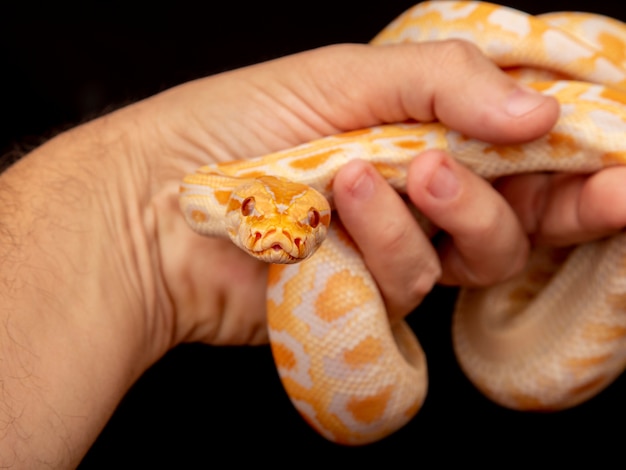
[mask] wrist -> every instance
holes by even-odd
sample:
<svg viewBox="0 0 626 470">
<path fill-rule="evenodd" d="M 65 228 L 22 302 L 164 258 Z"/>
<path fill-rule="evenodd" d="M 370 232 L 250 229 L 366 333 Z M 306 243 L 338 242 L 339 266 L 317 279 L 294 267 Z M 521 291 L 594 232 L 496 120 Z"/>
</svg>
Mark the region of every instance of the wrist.
<svg viewBox="0 0 626 470">
<path fill-rule="evenodd" d="M 63 466 L 75 466 L 96 436 L 127 389 L 165 350 L 169 341 L 168 324 L 162 310 L 152 272 L 154 259 L 144 222 L 150 219 L 149 210 L 128 194 L 135 190 L 134 162 L 127 139 L 114 133 L 108 117 L 90 123 L 58 136 L 27 156 L 0 176 L 2 207 L 0 214 L 2 257 L 0 280 L 5 286 L 0 314 L 0 374 L 5 392 L 0 407 L 0 420 L 11 423 L 0 440 L 0 456 L 51 460 Z M 47 449 L 66 448 L 61 442 L 73 442 L 66 455 L 46 454 Z"/>
</svg>

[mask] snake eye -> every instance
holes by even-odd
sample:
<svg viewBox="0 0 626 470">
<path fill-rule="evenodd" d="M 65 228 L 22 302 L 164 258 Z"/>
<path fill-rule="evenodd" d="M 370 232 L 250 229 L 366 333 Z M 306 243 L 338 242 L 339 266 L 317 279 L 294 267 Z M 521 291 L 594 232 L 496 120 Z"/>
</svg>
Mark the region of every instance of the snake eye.
<svg viewBox="0 0 626 470">
<path fill-rule="evenodd" d="M 312 208 L 309 210 L 308 217 L 308 221 L 309 225 L 313 228 L 315 228 L 319 225 L 320 221 L 320 215 L 318 211 Z"/>
<path fill-rule="evenodd" d="M 248 216 L 253 212 L 255 205 L 255 201 L 254 197 L 247 197 L 242 203 L 241 208 L 241 212 L 243 216 Z"/>
</svg>

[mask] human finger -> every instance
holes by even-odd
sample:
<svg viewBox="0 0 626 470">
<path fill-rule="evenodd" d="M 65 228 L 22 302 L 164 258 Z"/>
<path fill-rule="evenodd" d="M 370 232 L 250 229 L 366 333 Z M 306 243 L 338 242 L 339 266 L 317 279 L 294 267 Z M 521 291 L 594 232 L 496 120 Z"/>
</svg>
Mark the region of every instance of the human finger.
<svg viewBox="0 0 626 470">
<path fill-rule="evenodd" d="M 323 51 L 330 57 L 337 55 L 336 60 L 328 60 L 323 64 L 316 64 L 316 70 L 311 72 L 312 79 L 321 94 L 312 106 L 329 121 L 336 123 L 342 129 L 351 129 L 386 122 L 402 121 L 410 118 L 423 122 L 438 120 L 450 127 L 475 138 L 495 143 L 521 142 L 533 139 L 548 131 L 556 121 L 559 111 L 558 102 L 526 87 L 504 73 L 473 44 L 459 39 L 415 44 L 407 44 L 351 50 L 345 46 Z M 326 68 L 337 63 L 345 64 L 331 71 Z"/>
<path fill-rule="evenodd" d="M 569 174 L 534 174 L 514 176 L 501 179 L 496 183 L 496 187 L 502 194 L 516 213 L 525 231 L 532 239 L 534 243 L 564 246 L 591 241 L 616 233 L 626 227 L 626 205 L 619 202 L 626 200 L 626 168 L 617 166 L 605 169 L 591 175 Z"/>
<path fill-rule="evenodd" d="M 519 271 L 526 261 L 529 249 L 529 242 L 515 213 L 497 191 L 488 183 L 442 151 L 428 151 L 419 156 L 412 162 L 408 177 L 408 193 L 413 203 L 428 219 L 446 233 L 439 247 L 439 254 L 442 266 L 441 283 L 468 286 L 484 286 L 506 279 Z"/>
<path fill-rule="evenodd" d="M 337 175 L 334 182 L 335 200 L 341 220 L 362 253 L 366 264 L 374 277 L 385 300 L 389 316 L 392 320 L 401 318 L 415 308 L 432 288 L 439 278 L 441 271 L 436 252 L 402 199 L 386 182 L 372 166 L 362 161 L 353 161 L 344 167 Z"/>
<path fill-rule="evenodd" d="M 403 44 L 390 46 L 336 45 L 318 49 L 188 83 L 161 95 L 153 101 L 148 113 L 153 117 L 155 107 L 164 111 L 159 117 L 168 132 L 176 158 L 166 155 L 162 157 L 168 163 L 179 164 L 184 157 L 191 157 L 192 163 L 185 170 L 207 162 L 207 155 L 220 160 L 247 158 L 286 148 L 333 134 L 393 122 L 438 120 L 450 127 L 472 137 L 496 143 L 523 142 L 546 133 L 554 124 L 560 112 L 556 101 L 524 87 L 503 72 L 470 43 L 458 40 Z"/>
</svg>

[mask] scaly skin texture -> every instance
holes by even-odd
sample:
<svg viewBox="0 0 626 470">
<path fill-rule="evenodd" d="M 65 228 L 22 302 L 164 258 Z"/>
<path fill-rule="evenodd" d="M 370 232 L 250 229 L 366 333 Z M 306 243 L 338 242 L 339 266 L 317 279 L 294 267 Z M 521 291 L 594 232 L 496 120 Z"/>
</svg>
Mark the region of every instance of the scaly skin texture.
<svg viewBox="0 0 626 470">
<path fill-rule="evenodd" d="M 352 159 L 368 159 L 399 192 L 405 191 L 407 165 L 423 151 L 435 148 L 445 150 L 487 180 L 525 172 L 550 171 L 586 173 L 626 162 L 626 27 L 617 21 L 589 14 L 555 13 L 536 17 L 485 2 L 422 2 L 398 18 L 373 40 L 374 45 L 457 38 L 474 41 L 494 62 L 527 85 L 559 100 L 562 116 L 549 135 L 523 145 L 499 146 L 469 139 L 437 123 L 398 123 L 335 136 L 249 161 L 203 167 L 185 179 L 181 188 L 181 207 L 192 229 L 211 236 L 227 236 L 244 231 L 252 241 L 234 241 L 253 255 L 274 262 L 291 262 L 310 256 L 324 237 L 331 212 L 320 194 L 332 204 L 332 180 L 339 168 Z M 282 381 L 296 408 L 315 429 L 330 440 L 346 444 L 362 444 L 381 439 L 410 420 L 424 402 L 427 386 L 426 364 L 420 346 L 405 323 L 389 324 L 379 291 L 356 248 L 338 223 L 332 222 L 326 240 L 306 262 L 271 267 L 268 288 L 268 322 L 273 353 Z M 492 288 L 462 290 L 453 322 L 454 347 L 462 368 L 481 391 L 503 406 L 525 410 L 555 410 L 573 406 L 599 392 L 623 371 L 626 359 L 626 240 L 623 235 L 566 250 L 535 249 L 525 270 L 515 278 Z M 264 174 L 298 182 L 297 189 L 275 185 L 243 191 Z M 255 201 L 265 191 L 276 199 L 270 212 Z M 270 259 L 250 246 L 269 236 Z M 296 224 L 279 227 L 285 235 L 276 239 L 277 219 L 287 224 L 291 212 Z"/>
</svg>

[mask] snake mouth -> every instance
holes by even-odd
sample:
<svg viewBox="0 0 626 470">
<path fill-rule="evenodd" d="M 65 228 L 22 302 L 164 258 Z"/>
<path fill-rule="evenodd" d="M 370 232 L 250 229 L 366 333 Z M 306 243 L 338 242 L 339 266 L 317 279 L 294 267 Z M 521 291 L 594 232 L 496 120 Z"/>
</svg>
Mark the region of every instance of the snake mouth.
<svg viewBox="0 0 626 470">
<path fill-rule="evenodd" d="M 303 257 L 295 256 L 289 253 L 279 244 L 275 242 L 271 247 L 257 251 L 254 251 L 253 254 L 256 258 L 269 263 L 278 264 L 291 264 L 299 262 L 303 260 Z"/>
<path fill-rule="evenodd" d="M 299 262 L 308 257 L 307 244 L 301 236 L 295 237 L 288 231 L 283 229 L 278 230 L 274 228 L 263 233 L 256 231 L 253 236 L 249 237 L 248 250 L 252 256 L 265 262 L 277 264 L 291 264 Z"/>
</svg>

